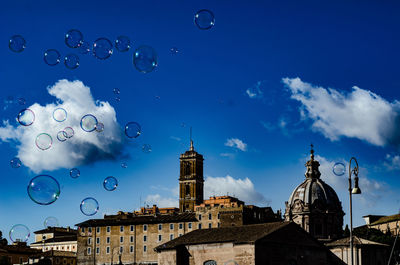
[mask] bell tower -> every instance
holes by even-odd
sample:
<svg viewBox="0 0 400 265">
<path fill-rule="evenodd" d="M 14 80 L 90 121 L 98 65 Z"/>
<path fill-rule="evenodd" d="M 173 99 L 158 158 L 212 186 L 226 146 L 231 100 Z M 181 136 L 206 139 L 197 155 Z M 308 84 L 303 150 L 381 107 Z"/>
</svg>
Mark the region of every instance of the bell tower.
<svg viewBox="0 0 400 265">
<path fill-rule="evenodd" d="M 193 146 L 193 142 L 191 139 L 190 144 L 190 149 L 183 154 L 180 155 L 180 166 L 179 189 L 179 206 L 180 212 L 184 212 L 188 211 L 193 212 L 194 210 L 194 206 L 203 202 L 203 192 L 204 183 L 203 172 L 203 156 L 195 151 Z"/>
</svg>

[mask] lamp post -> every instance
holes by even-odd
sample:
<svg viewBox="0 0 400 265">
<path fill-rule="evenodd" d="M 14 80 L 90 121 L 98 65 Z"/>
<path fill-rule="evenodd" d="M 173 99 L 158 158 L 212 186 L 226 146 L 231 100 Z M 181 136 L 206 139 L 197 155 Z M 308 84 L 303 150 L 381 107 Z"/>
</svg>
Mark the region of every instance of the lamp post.
<svg viewBox="0 0 400 265">
<path fill-rule="evenodd" d="M 352 194 L 361 194 L 361 190 L 358 186 L 358 178 L 359 168 L 358 163 L 355 157 L 350 158 L 349 167 L 349 179 L 348 177 L 349 185 L 350 207 L 350 241 L 351 261 L 351 265 L 353 265 L 353 237 L 352 232 L 353 228 L 352 221 Z M 352 188 L 352 181 L 351 179 L 353 173 L 355 177 L 354 179 L 355 183 L 354 184 L 354 188 Z M 356 165 L 355 165 L 353 169 L 352 169 L 351 165 L 352 161 L 354 161 Z"/>
</svg>

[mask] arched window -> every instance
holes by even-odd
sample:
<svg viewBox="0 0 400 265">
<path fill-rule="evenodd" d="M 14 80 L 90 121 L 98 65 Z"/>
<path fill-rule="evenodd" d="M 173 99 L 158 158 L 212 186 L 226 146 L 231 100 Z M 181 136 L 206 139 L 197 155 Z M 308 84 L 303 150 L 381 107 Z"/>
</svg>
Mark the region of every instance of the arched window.
<svg viewBox="0 0 400 265">
<path fill-rule="evenodd" d="M 212 260 L 207 260 L 209 261 L 206 261 L 202 264 L 205 265 L 217 265 L 216 261 Z"/>
<path fill-rule="evenodd" d="M 188 184 L 186 185 L 185 186 L 185 193 L 186 197 L 190 197 L 190 185 Z"/>
</svg>

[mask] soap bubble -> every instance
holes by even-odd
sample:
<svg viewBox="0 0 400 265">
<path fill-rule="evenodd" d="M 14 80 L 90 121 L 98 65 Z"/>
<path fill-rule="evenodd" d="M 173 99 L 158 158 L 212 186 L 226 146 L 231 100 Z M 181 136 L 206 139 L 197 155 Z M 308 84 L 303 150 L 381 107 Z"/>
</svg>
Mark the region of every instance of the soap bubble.
<svg viewBox="0 0 400 265">
<path fill-rule="evenodd" d="M 150 153 L 152 150 L 151 145 L 147 144 L 143 144 L 142 149 L 143 152 L 146 153 Z"/>
<path fill-rule="evenodd" d="M 179 52 L 178 48 L 174 47 L 170 48 L 171 55 L 172 54 L 177 54 Z"/>
<path fill-rule="evenodd" d="M 80 205 L 80 209 L 83 214 L 89 216 L 95 215 L 98 211 L 99 209 L 99 205 L 96 199 L 95 199 L 91 197 L 86 197 L 88 198 L 83 199 Z"/>
<path fill-rule="evenodd" d="M 95 130 L 98 122 L 96 117 L 90 114 L 86 114 L 88 115 L 84 115 L 81 119 L 80 125 L 82 129 L 83 130 L 87 132 L 91 132 Z"/>
<path fill-rule="evenodd" d="M 44 59 L 45 63 L 51 66 L 53 66 L 57 65 L 60 61 L 61 56 L 59 52 L 57 50 L 53 49 L 48 49 L 50 50 L 46 50 L 44 54 Z"/>
<path fill-rule="evenodd" d="M 115 46 L 119 52 L 125 52 L 129 50 L 131 46 L 130 45 L 130 39 L 126 36 L 119 36 L 115 41 Z"/>
<path fill-rule="evenodd" d="M 58 198 L 60 194 L 60 185 L 56 179 L 48 175 L 38 175 L 32 179 L 29 183 L 27 188 L 28 194 L 32 201 L 38 204 L 43 205 L 48 205 L 54 203 Z"/>
<path fill-rule="evenodd" d="M 18 101 L 19 105 L 25 105 L 26 103 L 26 102 L 25 98 L 18 98 Z"/>
<path fill-rule="evenodd" d="M 137 138 L 141 133 L 141 127 L 138 123 L 134 122 L 130 122 L 125 125 L 125 135 L 130 138 Z"/>
<path fill-rule="evenodd" d="M 120 90 L 118 88 L 114 88 L 113 91 L 113 93 L 117 95 L 120 94 Z"/>
<path fill-rule="evenodd" d="M 214 15 L 211 11 L 204 9 L 202 9 L 197 12 L 194 17 L 194 21 L 197 27 L 202 30 L 207 30 L 213 27 L 215 23 L 215 20 Z"/>
<path fill-rule="evenodd" d="M 157 55 L 155 51 L 152 47 L 148 46 L 139 46 L 135 51 L 133 55 L 133 63 L 137 70 L 143 73 L 148 73 L 154 70 L 158 63 Z"/>
<path fill-rule="evenodd" d="M 52 138 L 49 134 L 45 133 L 40 133 L 36 138 L 35 142 L 37 147 L 42 150 L 46 150 L 50 148 L 52 145 Z"/>
<path fill-rule="evenodd" d="M 91 46 L 88 42 L 84 41 L 83 41 L 81 45 L 80 45 L 78 49 L 79 49 L 79 53 L 84 54 L 88 54 L 90 51 L 90 46 Z"/>
<path fill-rule="evenodd" d="M 66 138 L 70 138 L 73 137 L 74 133 L 74 132 L 73 128 L 69 127 L 65 127 L 63 131 L 66 133 L 65 136 Z"/>
<path fill-rule="evenodd" d="M 12 242 L 27 242 L 30 236 L 30 231 L 28 227 L 22 224 L 17 224 L 13 226 L 9 232 L 9 237 Z"/>
<path fill-rule="evenodd" d="M 122 168 L 127 168 L 128 166 L 126 162 L 122 162 L 121 165 Z"/>
<path fill-rule="evenodd" d="M 33 111 L 29 109 L 24 109 L 20 111 L 17 117 L 18 122 L 22 125 L 24 126 L 28 126 L 32 125 L 35 119 L 35 115 Z"/>
<path fill-rule="evenodd" d="M 97 132 L 102 132 L 104 129 L 104 124 L 100 122 L 96 124 L 95 129 Z"/>
<path fill-rule="evenodd" d="M 9 49 L 14 52 L 18 52 L 18 53 L 23 51 L 26 47 L 26 42 L 24 38 L 20 35 L 15 35 L 11 37 L 9 41 Z"/>
<path fill-rule="evenodd" d="M 14 158 L 10 160 L 10 164 L 12 168 L 17 168 L 21 167 L 22 163 L 19 158 L 15 157 Z"/>
<path fill-rule="evenodd" d="M 53 112 L 53 116 L 54 120 L 58 121 L 56 122 L 61 122 L 65 121 L 67 117 L 67 113 L 65 109 L 61 108 L 56 108 Z"/>
<path fill-rule="evenodd" d="M 64 131 L 59 131 L 57 134 L 57 139 L 62 142 L 66 141 L 67 139 L 67 133 Z"/>
<path fill-rule="evenodd" d="M 55 217 L 50 216 L 46 218 L 44 222 L 44 226 L 45 228 L 54 227 L 58 227 L 59 225 L 58 219 Z"/>
<path fill-rule="evenodd" d="M 339 162 L 338 162 L 334 164 L 333 169 L 333 173 L 337 176 L 341 176 L 345 174 L 345 165 L 343 163 Z"/>
<path fill-rule="evenodd" d="M 112 176 L 108 176 L 110 177 L 105 178 L 103 182 L 103 187 L 108 191 L 113 191 L 117 188 L 118 184 L 118 182 L 116 178 Z"/>
<path fill-rule="evenodd" d="M 65 35 L 65 43 L 68 47 L 73 48 L 77 48 L 82 44 L 83 40 L 83 35 L 80 31 L 75 29 L 70 29 Z"/>
<path fill-rule="evenodd" d="M 93 45 L 93 53 L 96 58 L 103 60 L 108 58 L 112 55 L 113 51 L 113 46 L 110 40 L 109 40 L 105 38 L 100 38 L 96 40 Z"/>
<path fill-rule="evenodd" d="M 79 57 L 75 54 L 69 54 L 65 56 L 64 61 L 65 66 L 70 69 L 75 69 L 80 65 L 79 61 Z"/>
<path fill-rule="evenodd" d="M 70 170 L 70 176 L 73 178 L 78 178 L 80 176 L 80 172 L 79 169 L 75 168 L 74 168 Z"/>
</svg>

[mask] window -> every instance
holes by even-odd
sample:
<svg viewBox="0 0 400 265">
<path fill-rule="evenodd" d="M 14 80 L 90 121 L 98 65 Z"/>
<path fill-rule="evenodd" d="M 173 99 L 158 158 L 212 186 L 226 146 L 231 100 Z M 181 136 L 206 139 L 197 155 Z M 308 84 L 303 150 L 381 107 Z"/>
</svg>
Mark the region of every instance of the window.
<svg viewBox="0 0 400 265">
<path fill-rule="evenodd" d="M 145 234 L 143 237 L 143 241 L 146 242 L 147 240 L 147 236 Z"/>
<path fill-rule="evenodd" d="M 143 226 L 143 231 L 147 231 L 147 225 L 145 223 Z"/>
<path fill-rule="evenodd" d="M 62 246 L 61 249 L 64 250 L 64 246 Z"/>
<path fill-rule="evenodd" d="M 100 231 L 100 227 L 96 227 L 96 233 L 100 233 L 101 229 Z"/>
<path fill-rule="evenodd" d="M 198 229 L 202 229 L 202 224 L 200 222 L 198 225 Z"/>
<path fill-rule="evenodd" d="M 182 236 L 181 232 L 180 234 L 179 232 L 179 237 Z"/>
<path fill-rule="evenodd" d="M 83 234 L 85 231 L 85 227 L 82 227 L 81 230 Z"/>
<path fill-rule="evenodd" d="M 206 261 L 202 264 L 205 265 L 217 265 L 216 261 L 212 260 L 207 260 L 209 261 Z"/>
<path fill-rule="evenodd" d="M 96 239 L 96 244 L 100 244 L 100 238 L 98 236 Z"/>
<path fill-rule="evenodd" d="M 220 227 L 220 223 L 218 223 L 217 227 L 219 228 Z"/>
<path fill-rule="evenodd" d="M 106 229 L 107 233 L 110 233 L 111 229 L 110 225 L 109 227 L 108 225 Z"/>
<path fill-rule="evenodd" d="M 130 236 L 130 241 L 131 243 L 134 242 L 134 237 L 132 236 Z"/>
<path fill-rule="evenodd" d="M 198 219 L 200 222 L 202 220 L 202 216 L 203 215 L 199 214 Z"/>
<path fill-rule="evenodd" d="M 218 213 L 217 218 L 220 219 L 220 213 Z"/>
<path fill-rule="evenodd" d="M 162 241 L 162 235 L 158 235 L 158 240 L 159 242 Z"/>
<path fill-rule="evenodd" d="M 121 255 L 123 252 L 123 247 L 121 246 L 119 252 L 120 250 Z"/>
<path fill-rule="evenodd" d="M 99 254 L 100 252 L 100 248 L 97 247 L 96 250 L 96 254 Z"/>
<path fill-rule="evenodd" d="M 179 229 L 183 229 L 183 224 L 181 223 L 179 223 Z"/>
<path fill-rule="evenodd" d="M 89 246 L 87 249 L 87 255 L 91 255 L 91 248 Z"/>
<path fill-rule="evenodd" d="M 134 230 L 134 225 L 130 225 L 130 231 L 133 232 Z"/>
<path fill-rule="evenodd" d="M 162 224 L 159 224 L 158 226 L 158 230 L 162 230 Z"/>
<path fill-rule="evenodd" d="M 192 229 L 192 223 L 188 223 L 188 228 L 191 229 Z"/>
<path fill-rule="evenodd" d="M 92 231 L 92 227 L 89 227 L 88 230 L 89 233 L 93 232 Z"/>
<path fill-rule="evenodd" d="M 110 237 L 107 237 L 106 239 L 106 243 L 109 244 L 110 242 Z"/>
<path fill-rule="evenodd" d="M 170 225 L 170 230 L 173 230 L 174 228 L 174 224 L 172 222 Z"/>
<path fill-rule="evenodd" d="M 120 226 L 120 232 L 123 232 L 124 230 L 124 226 Z"/>
<path fill-rule="evenodd" d="M 110 247 L 108 245 L 106 248 L 106 254 L 109 254 L 110 252 Z"/>
<path fill-rule="evenodd" d="M 120 238 L 120 243 L 123 243 L 124 241 L 124 237 L 122 235 Z"/>
<path fill-rule="evenodd" d="M 90 245 L 92 244 L 92 239 L 93 238 L 89 237 L 87 242 L 89 246 Z"/>
<path fill-rule="evenodd" d="M 130 253 L 133 253 L 134 251 L 134 246 L 130 246 Z"/>
<path fill-rule="evenodd" d="M 147 252 L 147 246 L 144 246 L 144 252 Z"/>
<path fill-rule="evenodd" d="M 209 213 L 208 218 L 210 220 L 212 220 L 212 215 L 213 214 Z"/>
<path fill-rule="evenodd" d="M 208 228 L 212 228 L 212 223 L 209 223 Z"/>
<path fill-rule="evenodd" d="M 67 250 L 69 250 L 69 246 L 67 246 Z"/>
<path fill-rule="evenodd" d="M 170 240 L 173 240 L 174 239 L 174 235 L 172 234 L 170 234 Z"/>
</svg>

